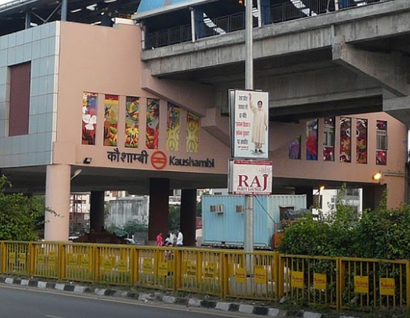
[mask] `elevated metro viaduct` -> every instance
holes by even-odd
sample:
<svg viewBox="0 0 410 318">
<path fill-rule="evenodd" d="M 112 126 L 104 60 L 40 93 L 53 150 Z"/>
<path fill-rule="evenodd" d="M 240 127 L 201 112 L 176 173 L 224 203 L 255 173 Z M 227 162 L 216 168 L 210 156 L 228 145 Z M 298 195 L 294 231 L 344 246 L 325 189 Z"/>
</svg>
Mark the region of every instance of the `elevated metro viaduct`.
<svg viewBox="0 0 410 318">
<path fill-rule="evenodd" d="M 194 242 L 194 214 L 197 188 L 219 188 L 227 186 L 227 168 L 230 155 L 226 101 L 227 88 L 243 88 L 243 70 L 244 52 L 242 31 L 213 38 L 143 52 L 141 26 L 118 21 L 112 28 L 62 21 L 54 21 L 0 36 L 0 171 L 10 178 L 16 191 L 46 194 L 46 205 L 57 213 L 58 218 L 48 214 L 44 237 L 48 240 L 64 240 L 68 238 L 69 192 L 91 191 L 91 226 L 98 230 L 103 224 L 103 190 L 124 190 L 137 194 L 150 194 L 150 222 L 149 237 L 152 241 L 158 232 L 167 232 L 168 198 L 170 189 L 182 189 L 181 224 L 188 246 Z M 311 201 L 313 189 L 325 184 L 329 187 L 337 187 L 344 183 L 351 187 L 363 187 L 365 191 L 364 206 L 371 208 L 377 204 L 383 190 L 388 187 L 388 205 L 393 208 L 405 200 L 406 179 L 407 127 L 382 111 L 387 104 L 395 115 L 406 96 L 408 85 L 403 73 L 407 65 L 406 40 L 409 5 L 406 1 L 396 0 L 353 9 L 263 27 L 255 30 L 255 86 L 270 92 L 270 158 L 274 163 L 274 193 L 308 193 Z M 351 163 L 339 161 L 341 134 L 335 129 L 334 156 L 332 161 L 323 160 L 322 149 L 318 146 L 318 160 L 306 160 L 306 121 L 319 117 L 318 144 L 323 145 L 324 117 L 335 116 L 337 128 L 342 116 L 352 118 L 352 129 L 360 118 L 368 121 L 368 163 L 356 163 L 357 143 L 352 133 Z M 376 125 L 378 121 L 387 122 L 389 140 L 388 159 L 384 166 L 376 164 Z M 301 136 L 301 159 L 289 159 L 289 142 L 296 136 Z M 371 179 L 377 170 L 383 173 L 382 183 Z M 374 70 L 371 57 L 377 58 L 378 68 Z M 82 169 L 82 173 L 71 180 L 76 169 Z"/>
</svg>

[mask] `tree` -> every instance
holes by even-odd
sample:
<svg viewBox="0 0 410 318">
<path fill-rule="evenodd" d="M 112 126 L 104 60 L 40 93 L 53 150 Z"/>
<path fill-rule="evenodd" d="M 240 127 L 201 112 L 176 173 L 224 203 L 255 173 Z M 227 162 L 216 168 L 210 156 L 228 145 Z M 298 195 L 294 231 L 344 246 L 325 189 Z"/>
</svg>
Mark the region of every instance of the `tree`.
<svg viewBox="0 0 410 318">
<path fill-rule="evenodd" d="M 4 192 L 12 186 L 8 180 L 4 175 L 0 177 L 0 240 L 29 241 L 38 239 L 43 230 L 45 220 L 44 215 L 46 213 L 55 213 L 45 208 L 45 200 L 44 196 L 36 196 L 30 197 L 26 196 L 21 193 L 11 194 L 7 194 Z"/>
</svg>

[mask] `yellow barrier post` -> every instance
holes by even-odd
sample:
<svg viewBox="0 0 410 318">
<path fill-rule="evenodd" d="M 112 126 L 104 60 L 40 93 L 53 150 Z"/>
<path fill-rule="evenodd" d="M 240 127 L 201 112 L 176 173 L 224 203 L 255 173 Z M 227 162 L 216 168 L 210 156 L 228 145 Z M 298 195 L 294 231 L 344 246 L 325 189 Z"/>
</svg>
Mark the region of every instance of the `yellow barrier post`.
<svg viewBox="0 0 410 318">
<path fill-rule="evenodd" d="M 181 287 L 182 285 L 182 252 L 180 248 L 177 248 L 175 251 L 175 269 L 176 275 L 175 273 L 176 279 L 176 281 L 175 288 L 177 292 Z"/>
<path fill-rule="evenodd" d="M 101 254 L 100 256 L 100 251 L 96 245 L 93 245 L 92 250 L 93 248 L 93 260 L 94 258 L 93 264 L 94 266 L 93 271 L 94 275 L 93 276 L 93 281 L 94 283 L 98 282 L 99 278 L 100 264 L 100 260 Z"/>
<path fill-rule="evenodd" d="M 228 274 L 229 276 L 228 256 L 226 253 L 222 253 L 221 261 L 222 265 L 221 267 L 220 265 L 222 276 L 222 284 L 221 288 L 222 294 L 221 296 L 223 300 L 224 299 L 228 293 L 229 281 L 229 279 Z"/>
<path fill-rule="evenodd" d="M 273 281 L 275 284 L 275 291 L 274 289 L 275 295 L 275 299 L 273 300 L 278 300 L 280 296 L 279 282 L 280 272 L 281 265 L 280 267 L 280 259 L 279 254 L 278 252 L 274 252 L 274 257 L 273 264 L 274 268 L 272 270 L 272 276 Z"/>
<path fill-rule="evenodd" d="M 35 256 L 35 247 L 32 242 L 29 242 L 28 245 L 28 265 L 28 275 L 31 276 L 32 276 L 34 272 Z"/>
<path fill-rule="evenodd" d="M 410 310 L 410 261 L 407 261 L 406 264 L 406 297 L 407 309 Z"/>
<path fill-rule="evenodd" d="M 57 264 L 58 268 L 57 269 L 58 273 L 58 277 L 60 280 L 64 277 L 65 277 L 66 272 L 66 268 L 65 263 L 66 265 L 66 260 L 65 245 L 62 243 L 58 243 L 58 247 Z"/>
<path fill-rule="evenodd" d="M 5 272 L 7 256 L 6 251 L 6 247 L 5 242 L 1 242 L 1 273 L 3 273 Z"/>
</svg>

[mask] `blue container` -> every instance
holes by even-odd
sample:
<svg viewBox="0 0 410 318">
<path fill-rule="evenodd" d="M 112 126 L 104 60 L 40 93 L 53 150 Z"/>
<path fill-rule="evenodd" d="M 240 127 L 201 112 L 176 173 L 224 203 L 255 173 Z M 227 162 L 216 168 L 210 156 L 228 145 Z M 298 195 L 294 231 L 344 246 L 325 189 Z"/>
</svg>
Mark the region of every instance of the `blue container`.
<svg viewBox="0 0 410 318">
<path fill-rule="evenodd" d="M 206 195 L 202 197 L 203 244 L 210 245 L 223 245 L 244 246 L 245 218 L 245 196 L 237 195 L 228 195 L 220 196 Z M 254 243 L 255 247 L 270 247 L 272 237 L 274 233 L 274 224 L 279 223 L 280 217 L 280 211 L 291 207 L 295 210 L 306 209 L 306 195 L 271 195 L 269 196 L 254 196 Z"/>
</svg>

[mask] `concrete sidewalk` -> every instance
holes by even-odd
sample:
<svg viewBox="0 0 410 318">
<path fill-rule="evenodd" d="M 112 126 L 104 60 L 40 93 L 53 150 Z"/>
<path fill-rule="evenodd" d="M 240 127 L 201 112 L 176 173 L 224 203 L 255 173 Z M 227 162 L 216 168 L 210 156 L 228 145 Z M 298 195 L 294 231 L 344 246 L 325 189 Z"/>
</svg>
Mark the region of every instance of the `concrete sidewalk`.
<svg viewBox="0 0 410 318">
<path fill-rule="evenodd" d="M 232 313 L 237 312 L 245 314 L 251 314 L 263 316 L 275 317 L 300 318 L 358 318 L 341 314 L 324 314 L 301 310 L 284 310 L 272 307 L 217 300 L 206 300 L 197 298 L 183 297 L 178 297 L 165 294 L 161 292 L 145 293 L 111 289 L 104 289 L 65 283 L 60 283 L 43 281 L 36 279 L 22 279 L 4 276 L 0 278 L 0 283 L 12 285 L 28 286 L 43 289 L 52 289 L 71 292 L 79 294 L 84 293 L 102 296 L 108 296 L 125 298 L 143 302 L 162 302 L 168 304 L 173 304 L 190 307 L 200 307 Z"/>
</svg>

